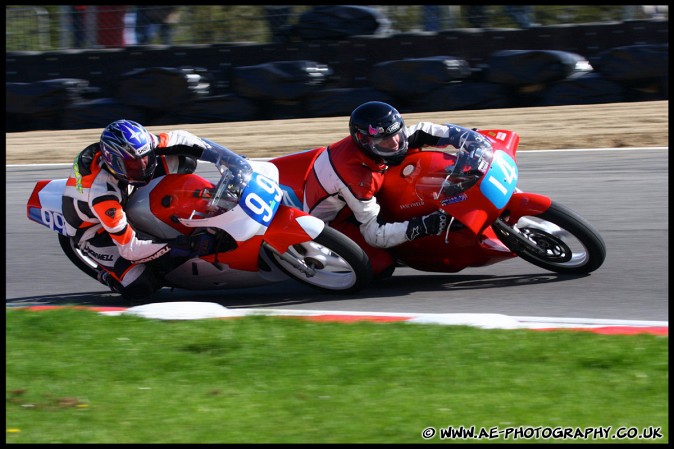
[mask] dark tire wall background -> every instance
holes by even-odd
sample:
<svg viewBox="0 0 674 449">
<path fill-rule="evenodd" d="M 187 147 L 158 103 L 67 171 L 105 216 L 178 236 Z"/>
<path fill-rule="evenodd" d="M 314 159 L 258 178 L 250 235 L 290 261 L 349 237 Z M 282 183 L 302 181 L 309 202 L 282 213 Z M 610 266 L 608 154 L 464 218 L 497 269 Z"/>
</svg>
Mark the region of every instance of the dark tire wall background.
<svg viewBox="0 0 674 449">
<path fill-rule="evenodd" d="M 132 46 L 125 48 L 47 52 L 6 52 L 6 132 L 101 128 L 122 116 L 149 125 L 161 125 L 343 116 L 365 100 L 391 101 L 402 113 L 668 100 L 668 20 L 642 20 L 608 24 L 550 26 L 527 29 L 475 29 L 397 34 L 390 37 L 358 36 L 263 45 L 240 43 L 193 46 Z"/>
</svg>

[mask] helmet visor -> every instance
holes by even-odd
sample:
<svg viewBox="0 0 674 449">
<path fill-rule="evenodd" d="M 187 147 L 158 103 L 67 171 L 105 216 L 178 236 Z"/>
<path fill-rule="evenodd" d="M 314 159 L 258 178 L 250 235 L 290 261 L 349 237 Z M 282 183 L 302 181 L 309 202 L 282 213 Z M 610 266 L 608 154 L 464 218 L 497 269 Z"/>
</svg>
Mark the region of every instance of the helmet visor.
<svg viewBox="0 0 674 449">
<path fill-rule="evenodd" d="M 372 153 L 385 158 L 393 156 L 402 152 L 406 152 L 408 144 L 407 136 L 403 127 L 395 133 L 387 136 L 379 137 L 368 137 L 368 145 Z"/>
<path fill-rule="evenodd" d="M 132 181 L 147 181 L 153 174 L 157 165 L 156 155 L 153 151 L 139 158 L 127 160 L 125 161 L 126 177 Z"/>
</svg>

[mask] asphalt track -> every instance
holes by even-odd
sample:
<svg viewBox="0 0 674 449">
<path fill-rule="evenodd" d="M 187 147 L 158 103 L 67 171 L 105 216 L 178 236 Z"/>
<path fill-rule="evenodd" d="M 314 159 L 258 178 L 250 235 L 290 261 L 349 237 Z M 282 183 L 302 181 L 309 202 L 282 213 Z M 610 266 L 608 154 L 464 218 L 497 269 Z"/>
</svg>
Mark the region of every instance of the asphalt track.
<svg viewBox="0 0 674 449">
<path fill-rule="evenodd" d="M 215 303 L 231 309 L 263 309 L 289 311 L 355 311 L 359 313 L 404 314 L 497 314 L 521 316 L 650 321 L 667 322 L 668 316 L 668 148 L 534 151 L 518 153 L 520 188 L 547 195 L 578 212 L 598 229 L 607 244 L 607 257 L 603 266 L 589 276 L 558 275 L 517 259 L 451 274 L 422 272 L 399 267 L 391 279 L 377 283 L 355 295 L 323 294 L 293 281 L 253 288 L 203 292 L 163 289 L 153 297 L 152 302 L 180 302 L 189 301 Z M 75 304 L 92 307 L 128 307 L 123 300 L 80 272 L 61 252 L 55 233 L 27 219 L 25 204 L 37 180 L 67 177 L 69 166 L 6 166 L 6 306 L 22 306 Z"/>
</svg>

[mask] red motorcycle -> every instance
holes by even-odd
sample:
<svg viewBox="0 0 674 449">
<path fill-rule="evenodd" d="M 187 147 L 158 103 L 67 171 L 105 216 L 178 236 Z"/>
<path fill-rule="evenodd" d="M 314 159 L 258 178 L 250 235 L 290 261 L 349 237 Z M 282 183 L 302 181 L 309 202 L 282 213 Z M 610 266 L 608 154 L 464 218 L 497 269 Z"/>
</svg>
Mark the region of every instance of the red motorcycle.
<svg viewBox="0 0 674 449">
<path fill-rule="evenodd" d="M 567 274 L 586 274 L 598 269 L 604 262 L 606 254 L 605 243 L 596 229 L 577 213 L 544 195 L 517 189 L 518 170 L 515 156 L 520 137 L 511 130 L 467 130 L 462 138 L 461 148 L 453 153 L 437 150 L 411 151 L 401 165 L 389 167 L 377 198 L 381 206 L 381 217 L 390 222 L 401 221 L 440 210 L 451 216 L 447 232 L 442 235 L 420 238 L 386 250 L 402 265 L 426 272 L 457 272 L 466 268 L 484 266 L 517 257 L 550 271 Z M 301 208 L 305 180 L 313 162 L 324 147 L 271 159 L 280 170 L 280 183 L 285 192 L 285 200 Z"/>
<path fill-rule="evenodd" d="M 367 255 L 350 239 L 301 210 L 281 204 L 283 193 L 278 184 L 278 170 L 274 165 L 263 161 L 250 161 L 211 140 L 206 140 L 220 155 L 214 170 L 210 169 L 209 179 L 197 174 L 171 174 L 153 179 L 148 185 L 138 188 L 130 195 L 126 208 L 128 218 L 142 238 L 163 241 L 198 232 L 210 232 L 218 243 L 213 253 L 187 259 L 176 266 L 160 266 L 166 258 L 150 262 L 160 272 L 165 286 L 193 290 L 211 290 L 258 286 L 293 279 L 323 292 L 352 293 L 359 291 L 370 283 L 372 272 Z M 89 276 L 96 278 L 98 271 L 97 263 L 79 248 L 66 234 L 61 202 L 66 182 L 66 178 L 38 181 L 27 203 L 27 218 L 57 232 L 61 249 L 72 263 Z"/>
</svg>

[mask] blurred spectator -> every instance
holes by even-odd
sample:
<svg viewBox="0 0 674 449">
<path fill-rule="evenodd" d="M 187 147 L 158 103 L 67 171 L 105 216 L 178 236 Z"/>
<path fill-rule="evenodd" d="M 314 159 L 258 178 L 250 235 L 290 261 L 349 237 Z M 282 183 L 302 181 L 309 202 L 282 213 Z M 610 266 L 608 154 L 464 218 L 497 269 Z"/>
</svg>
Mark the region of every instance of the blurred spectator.
<svg viewBox="0 0 674 449">
<path fill-rule="evenodd" d="M 532 21 L 533 10 L 531 5 L 503 5 L 504 9 L 504 12 L 510 16 L 520 28 L 527 29 L 538 24 Z M 475 28 L 485 28 L 489 26 L 488 14 L 486 5 L 471 5 L 466 7 L 467 9 L 467 14 L 466 18 L 470 25 Z"/>
<path fill-rule="evenodd" d="M 285 42 L 289 39 L 287 38 L 289 20 L 293 9 L 293 5 L 264 5 L 264 9 L 266 17 L 273 43 L 280 43 Z"/>
<path fill-rule="evenodd" d="M 663 19 L 667 18 L 668 9 L 668 5 L 642 5 L 641 7 L 644 13 L 650 17 L 654 19 Z"/>
<path fill-rule="evenodd" d="M 87 6 L 79 5 L 70 5 L 71 12 L 73 36 L 74 42 L 73 44 L 75 48 L 82 48 L 85 46 L 86 32 L 86 14 Z"/>
<path fill-rule="evenodd" d="M 440 30 L 440 5 L 422 5 L 423 27 L 424 31 L 432 31 L 436 32 Z"/>
<path fill-rule="evenodd" d="M 532 22 L 531 17 L 533 13 L 531 5 L 505 5 L 504 7 L 505 11 L 517 24 L 520 28 L 527 29 L 533 26 L 538 25 Z"/>
<path fill-rule="evenodd" d="M 485 28 L 487 24 L 486 7 L 485 5 L 470 5 L 466 7 L 466 12 L 467 16 L 466 18 L 470 25 L 474 28 Z"/>
<path fill-rule="evenodd" d="M 137 44 L 135 25 L 136 17 L 136 11 L 134 7 L 131 11 L 127 11 L 124 18 L 124 39 L 126 45 L 133 45 Z"/>
<path fill-rule="evenodd" d="M 104 47 L 124 47 L 125 43 L 124 38 L 124 18 L 126 11 L 126 5 L 117 5 L 115 6 L 96 6 L 96 10 L 97 44 Z"/>
<path fill-rule="evenodd" d="M 149 44 L 158 32 L 159 34 L 161 43 L 167 45 L 172 44 L 172 29 L 178 18 L 177 6 L 171 5 L 145 5 L 141 6 L 137 6 L 136 19 L 136 36 L 138 44 Z"/>
</svg>

